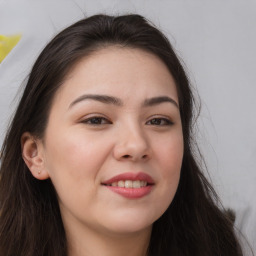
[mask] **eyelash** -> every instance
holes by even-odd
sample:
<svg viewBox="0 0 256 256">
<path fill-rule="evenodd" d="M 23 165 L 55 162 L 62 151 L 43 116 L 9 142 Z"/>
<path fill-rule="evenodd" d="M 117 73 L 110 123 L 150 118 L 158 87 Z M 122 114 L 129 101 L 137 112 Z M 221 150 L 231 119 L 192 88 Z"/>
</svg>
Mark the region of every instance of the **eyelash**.
<svg viewBox="0 0 256 256">
<path fill-rule="evenodd" d="M 89 118 L 88 118 L 82 121 L 82 123 L 91 125 L 96 126 L 108 124 L 112 124 L 112 122 L 105 118 L 100 116 L 94 116 Z M 166 118 L 152 118 L 152 119 L 146 122 L 146 126 L 147 125 L 151 122 L 155 122 L 154 123 L 150 125 L 157 126 L 170 126 L 174 124 L 172 121 Z M 104 121 L 104 123 L 101 122 Z M 157 122 L 158 124 L 155 123 Z M 160 124 L 159 122 L 160 120 Z M 163 123 L 164 121 L 164 125 Z"/>
<path fill-rule="evenodd" d="M 173 125 L 173 122 L 170 120 L 166 118 L 152 118 L 154 119 L 149 120 L 146 124 L 153 121 L 153 122 L 160 121 L 160 123 L 165 122 L 163 123 L 165 124 L 159 124 L 159 123 L 157 124 L 153 124 L 151 125 L 158 126 L 168 126 Z"/>
<path fill-rule="evenodd" d="M 83 123 L 96 126 L 101 125 L 108 124 L 112 124 L 112 122 L 105 118 L 100 116 L 95 116 L 88 118 L 82 121 L 82 123 Z M 98 121 L 102 121 L 103 119 L 105 123 L 98 123 Z M 93 121 L 96 121 L 96 123 L 93 123 Z"/>
</svg>

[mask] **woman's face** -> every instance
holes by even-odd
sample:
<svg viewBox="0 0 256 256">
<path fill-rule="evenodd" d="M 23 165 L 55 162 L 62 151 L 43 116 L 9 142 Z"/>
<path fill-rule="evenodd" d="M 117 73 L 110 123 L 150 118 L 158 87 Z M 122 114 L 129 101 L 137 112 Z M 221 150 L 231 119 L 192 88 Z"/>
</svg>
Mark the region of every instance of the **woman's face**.
<svg viewBox="0 0 256 256">
<path fill-rule="evenodd" d="M 165 211 L 172 201 L 178 185 L 183 154 L 183 139 L 182 128 L 178 104 L 178 98 L 174 80 L 166 67 L 160 59 L 153 55 L 137 49 L 110 47 L 98 51 L 90 56 L 83 59 L 73 68 L 56 95 L 50 112 L 48 124 L 42 145 L 44 169 L 48 174 L 57 192 L 61 212 L 65 228 L 83 227 L 98 232 L 106 232 L 116 234 L 136 232 L 151 228 L 152 223 L 158 219 Z"/>
</svg>

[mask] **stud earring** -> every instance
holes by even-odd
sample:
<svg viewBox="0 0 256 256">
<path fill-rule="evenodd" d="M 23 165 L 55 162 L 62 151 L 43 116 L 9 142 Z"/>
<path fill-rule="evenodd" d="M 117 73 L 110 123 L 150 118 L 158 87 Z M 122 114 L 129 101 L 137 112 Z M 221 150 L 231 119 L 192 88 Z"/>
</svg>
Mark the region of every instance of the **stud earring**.
<svg viewBox="0 0 256 256">
<path fill-rule="evenodd" d="M 41 170 L 39 170 L 38 172 L 39 176 L 41 174 Z"/>
</svg>

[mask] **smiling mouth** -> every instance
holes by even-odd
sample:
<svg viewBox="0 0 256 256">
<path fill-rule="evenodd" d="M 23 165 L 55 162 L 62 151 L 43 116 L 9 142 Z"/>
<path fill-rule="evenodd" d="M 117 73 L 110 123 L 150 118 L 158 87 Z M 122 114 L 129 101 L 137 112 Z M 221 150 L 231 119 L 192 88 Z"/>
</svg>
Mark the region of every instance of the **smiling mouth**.
<svg viewBox="0 0 256 256">
<path fill-rule="evenodd" d="M 113 177 L 110 179 L 102 182 L 101 185 L 103 185 L 108 189 L 117 194 L 125 198 L 130 199 L 139 199 L 144 197 L 151 193 L 155 184 L 153 178 L 149 175 L 143 172 L 136 173 L 130 172 L 126 172 Z"/>
<path fill-rule="evenodd" d="M 120 181 L 116 181 L 108 184 L 104 184 L 102 185 L 114 187 L 127 188 L 133 189 L 145 187 L 150 185 L 154 185 L 147 182 L 148 181 L 136 180 L 118 180 Z"/>
</svg>

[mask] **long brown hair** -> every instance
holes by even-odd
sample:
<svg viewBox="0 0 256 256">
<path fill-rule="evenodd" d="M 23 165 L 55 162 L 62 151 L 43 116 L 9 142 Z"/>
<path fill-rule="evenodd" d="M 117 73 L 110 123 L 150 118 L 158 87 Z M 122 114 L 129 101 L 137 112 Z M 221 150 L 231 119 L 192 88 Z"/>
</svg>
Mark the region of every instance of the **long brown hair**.
<svg viewBox="0 0 256 256">
<path fill-rule="evenodd" d="M 78 22 L 59 33 L 44 49 L 35 63 L 31 72 L 22 97 L 4 141 L 2 149 L 2 157 L 0 191 L 0 256 L 67 256 L 66 238 L 55 190 L 50 180 L 40 181 L 34 178 L 23 161 L 20 142 L 21 137 L 24 132 L 29 132 L 39 138 L 43 138 L 52 102 L 55 94 L 70 70 L 79 60 L 99 49 L 113 45 L 141 49 L 157 55 L 165 64 L 174 78 L 177 86 L 184 139 L 184 155 L 179 186 L 173 201 L 164 214 L 153 225 L 152 235 L 148 250 L 150 256 L 167 255 L 179 256 L 202 255 L 214 256 L 219 255 L 242 255 L 239 244 L 235 236 L 232 222 L 218 206 L 218 197 L 204 176 L 195 159 L 192 130 L 193 110 L 194 101 L 189 82 L 182 66 L 167 38 L 157 29 L 144 18 L 138 15 L 113 16 L 101 15 L 96 15 Z"/>
</svg>

